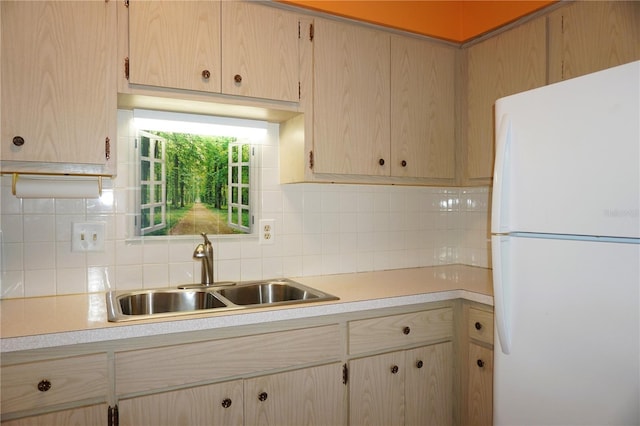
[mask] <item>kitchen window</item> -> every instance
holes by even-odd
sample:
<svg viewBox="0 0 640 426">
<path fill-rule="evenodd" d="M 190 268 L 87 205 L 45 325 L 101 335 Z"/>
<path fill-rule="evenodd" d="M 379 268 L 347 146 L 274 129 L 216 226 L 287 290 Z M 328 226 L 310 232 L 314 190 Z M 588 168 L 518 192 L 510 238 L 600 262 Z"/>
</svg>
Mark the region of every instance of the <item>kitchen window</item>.
<svg viewBox="0 0 640 426">
<path fill-rule="evenodd" d="M 132 151 L 135 166 L 135 209 L 132 226 L 137 236 L 161 236 L 194 235 L 204 232 L 210 235 L 251 234 L 254 221 L 257 189 L 257 177 L 256 168 L 260 145 L 266 136 L 266 125 L 261 122 L 185 114 L 135 110 L 134 117 L 136 136 Z"/>
</svg>

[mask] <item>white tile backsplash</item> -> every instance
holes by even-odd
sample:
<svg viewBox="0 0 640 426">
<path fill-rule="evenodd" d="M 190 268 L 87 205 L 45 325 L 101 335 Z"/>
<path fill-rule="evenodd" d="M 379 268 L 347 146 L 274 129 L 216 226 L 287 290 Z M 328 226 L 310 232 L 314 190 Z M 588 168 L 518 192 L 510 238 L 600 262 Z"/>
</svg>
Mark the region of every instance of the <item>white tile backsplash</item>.
<svg viewBox="0 0 640 426">
<path fill-rule="evenodd" d="M 330 274 L 459 263 L 487 267 L 489 263 L 488 230 L 489 188 L 453 188 L 323 184 L 278 185 L 278 145 L 273 140 L 263 147 L 262 167 L 259 181 L 263 191 L 261 217 L 275 220 L 275 244 L 259 245 L 256 237 L 225 237 L 213 239 L 215 258 L 215 280 L 245 280 L 293 276 Z M 0 298 L 28 297 L 122 289 L 168 287 L 200 281 L 200 264 L 192 260 L 192 253 L 201 237 L 197 236 L 169 240 L 161 239 L 127 240 L 130 214 L 127 204 L 132 198 L 129 168 L 131 164 L 126 148 L 129 138 L 130 111 L 119 111 L 118 178 L 107 182 L 101 199 L 64 200 L 60 199 L 20 200 L 11 195 L 11 176 L 3 176 L 0 181 L 0 229 L 3 235 L 0 250 Z M 107 223 L 105 253 L 71 253 L 70 232 L 72 222 L 98 220 Z"/>
</svg>

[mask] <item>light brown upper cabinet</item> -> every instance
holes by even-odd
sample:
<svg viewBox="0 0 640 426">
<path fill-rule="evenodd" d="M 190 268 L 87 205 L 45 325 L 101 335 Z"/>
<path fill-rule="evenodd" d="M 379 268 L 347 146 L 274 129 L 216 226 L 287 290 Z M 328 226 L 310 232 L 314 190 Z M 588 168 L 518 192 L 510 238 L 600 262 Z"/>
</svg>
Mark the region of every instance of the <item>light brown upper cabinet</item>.
<svg viewBox="0 0 640 426">
<path fill-rule="evenodd" d="M 313 119 L 313 173 L 408 178 L 455 178 L 454 90 L 455 68 L 455 49 L 434 42 L 396 35 L 356 25 L 316 18 L 314 26 L 313 49 L 314 64 Z"/>
<path fill-rule="evenodd" d="M 640 58 L 640 1 L 611 1 L 609 2 L 576 2 L 551 13 L 549 19 L 549 82 L 553 83 L 630 62 Z"/>
<path fill-rule="evenodd" d="M 391 162 L 389 148 L 390 126 L 390 60 L 390 36 L 385 32 L 350 24 L 323 19 L 315 19 L 313 46 L 314 52 L 313 85 L 313 171 L 319 173 L 388 176 Z"/>
<path fill-rule="evenodd" d="M 253 2 L 225 1 L 222 4 L 222 93 L 229 94 L 294 102 L 299 101 L 298 15 L 272 7 L 257 4 Z"/>
<path fill-rule="evenodd" d="M 485 184 L 492 178 L 494 154 L 494 103 L 498 98 L 545 85 L 546 81 L 546 18 L 539 18 L 471 46 L 467 50 L 467 64 L 465 77 L 467 86 L 466 99 L 466 126 L 464 130 L 465 146 L 465 168 L 463 178 L 466 184 L 480 183 Z"/>
<path fill-rule="evenodd" d="M 154 1 L 132 0 L 129 4 L 129 83 L 210 92 L 221 92 L 221 58 L 220 25 L 221 3 L 216 1 Z"/>
<path fill-rule="evenodd" d="M 116 2 L 60 2 L 2 1 L 0 5 L 1 24 L 1 71 L 2 77 L 1 112 L 2 118 L 1 129 L 3 172 L 15 171 L 14 165 L 5 162 L 32 162 L 78 164 L 90 167 L 93 174 L 113 174 L 115 169 L 116 121 L 116 57 L 115 44 L 112 39 L 116 26 Z M 72 172 L 61 164 L 45 166 L 46 171 Z M 30 171 L 41 172 L 35 164 Z"/>
<path fill-rule="evenodd" d="M 390 82 L 391 110 L 391 175 L 401 177 L 455 179 L 455 115 L 454 111 L 455 89 L 455 49 L 446 45 L 413 38 L 393 35 L 391 39 L 391 78 Z"/>
<path fill-rule="evenodd" d="M 250 2 L 186 1 L 154 1 L 132 0 L 129 6 L 129 83 L 167 88 L 226 94 L 294 102 L 298 101 L 299 70 L 298 59 L 298 19 L 295 13 Z"/>
</svg>

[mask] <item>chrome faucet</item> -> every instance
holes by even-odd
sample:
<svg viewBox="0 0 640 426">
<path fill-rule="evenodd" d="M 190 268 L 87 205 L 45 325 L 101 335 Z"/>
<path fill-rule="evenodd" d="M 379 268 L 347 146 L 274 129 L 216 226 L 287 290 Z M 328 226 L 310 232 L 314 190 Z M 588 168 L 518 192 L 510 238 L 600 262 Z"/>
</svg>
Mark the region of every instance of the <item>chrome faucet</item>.
<svg viewBox="0 0 640 426">
<path fill-rule="evenodd" d="M 200 259 L 202 263 L 201 268 L 201 285 L 209 286 L 214 284 L 213 259 L 213 248 L 211 243 L 204 232 L 200 234 L 204 237 L 204 242 L 199 244 L 195 249 L 193 255 L 194 260 Z"/>
</svg>

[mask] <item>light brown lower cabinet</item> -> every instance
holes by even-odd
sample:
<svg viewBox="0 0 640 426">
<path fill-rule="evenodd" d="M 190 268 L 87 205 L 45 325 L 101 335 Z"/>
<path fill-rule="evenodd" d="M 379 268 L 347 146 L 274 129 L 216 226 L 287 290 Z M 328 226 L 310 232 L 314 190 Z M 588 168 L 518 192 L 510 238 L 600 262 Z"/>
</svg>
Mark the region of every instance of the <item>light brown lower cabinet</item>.
<svg viewBox="0 0 640 426">
<path fill-rule="evenodd" d="M 493 350 L 473 343 L 469 343 L 468 354 L 467 409 L 468 421 L 467 425 L 488 426 L 492 425 L 492 395 L 493 373 Z"/>
<path fill-rule="evenodd" d="M 462 424 L 472 426 L 491 426 L 493 421 L 492 415 L 493 401 L 493 312 L 486 307 L 476 306 L 464 306 L 464 315 L 466 319 L 466 341 L 461 348 L 467 353 L 460 362 L 467 362 L 463 367 L 464 386 L 463 391 L 463 410 Z"/>
<path fill-rule="evenodd" d="M 107 425 L 109 408 L 106 403 L 108 399 L 109 378 L 106 352 L 77 356 L 70 356 L 53 359 L 46 359 L 29 362 L 26 356 L 15 356 L 16 360 L 25 362 L 2 365 L 0 377 L 0 404 L 2 425 L 44 425 L 48 426 L 59 425 Z M 24 417 L 13 420 L 4 420 L 13 417 L 18 413 L 24 413 Z M 42 415 L 42 411 L 60 410 Z M 7 357 L 3 355 L 1 360 L 5 363 Z"/>
<path fill-rule="evenodd" d="M 220 383 L 125 399 L 118 402 L 119 412 L 119 425 L 124 426 L 145 426 L 210 425 L 243 425 L 243 383 L 240 379 L 235 381 Z"/>
<path fill-rule="evenodd" d="M 342 373 L 342 365 L 337 363 L 327 365 L 232 381 L 125 399 L 118 402 L 120 426 L 233 425 L 337 425 L 344 424 L 343 411 L 345 386 L 341 381 Z"/>
<path fill-rule="evenodd" d="M 106 404 L 96 404 L 85 407 L 81 407 L 59 411 L 51 413 L 26 417 L 10 421 L 2 422 L 2 426 L 52 426 L 56 425 L 73 426 L 102 426 L 107 424 L 107 418 L 108 408 Z"/>
<path fill-rule="evenodd" d="M 452 425 L 453 383 L 453 343 L 447 342 L 408 350 L 393 352 L 351 360 L 349 364 L 350 396 L 350 406 L 349 425 Z"/>
<path fill-rule="evenodd" d="M 356 314 L 335 315 L 322 320 L 296 321 L 293 329 L 289 323 L 259 325 L 247 330 L 225 330 L 215 340 L 202 340 L 203 333 L 124 340 L 116 343 L 95 343 L 90 354 L 85 347 L 56 350 L 55 359 L 42 359 L 41 351 L 27 351 L 2 356 L 1 426 L 38 425 L 176 426 L 181 425 L 385 425 L 490 425 L 492 420 L 492 372 L 493 317 L 490 306 L 454 302 L 429 303 L 412 309 L 397 307 Z"/>
<path fill-rule="evenodd" d="M 253 378 L 245 380 L 244 385 L 245 407 L 245 425 L 345 425 L 345 403 L 344 399 L 346 387 L 342 382 L 342 364 L 337 363 L 308 368 Z"/>
</svg>

